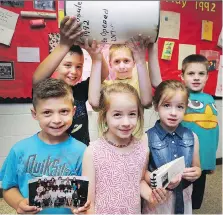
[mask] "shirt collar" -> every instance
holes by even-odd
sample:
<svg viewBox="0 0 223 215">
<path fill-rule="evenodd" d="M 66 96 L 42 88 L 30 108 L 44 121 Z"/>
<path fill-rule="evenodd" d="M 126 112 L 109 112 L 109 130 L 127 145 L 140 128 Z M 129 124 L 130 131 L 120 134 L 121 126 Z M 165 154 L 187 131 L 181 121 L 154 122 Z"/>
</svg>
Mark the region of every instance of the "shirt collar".
<svg viewBox="0 0 223 215">
<path fill-rule="evenodd" d="M 183 136 L 183 127 L 180 123 L 179 125 L 174 132 L 170 133 L 163 129 L 163 128 L 160 124 L 160 120 L 157 120 L 156 124 L 155 122 L 155 127 L 158 133 L 161 140 L 164 140 L 167 135 L 170 134 L 172 136 L 174 133 L 177 134 L 182 140 Z"/>
</svg>

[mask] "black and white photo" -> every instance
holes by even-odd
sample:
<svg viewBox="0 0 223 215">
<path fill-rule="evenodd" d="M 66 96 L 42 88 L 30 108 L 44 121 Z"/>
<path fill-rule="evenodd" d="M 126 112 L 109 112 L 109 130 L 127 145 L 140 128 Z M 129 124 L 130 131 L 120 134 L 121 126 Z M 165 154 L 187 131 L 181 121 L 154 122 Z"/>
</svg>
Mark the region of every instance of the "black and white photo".
<svg viewBox="0 0 223 215">
<path fill-rule="evenodd" d="M 29 181 L 29 205 L 36 206 L 41 208 L 52 207 L 71 207 L 69 208 L 77 207 L 77 208 L 82 206 L 86 203 L 87 199 L 88 191 L 88 181 L 86 177 L 78 176 L 63 176 L 55 177 L 51 176 L 47 177 L 36 178 Z"/>
<path fill-rule="evenodd" d="M 0 61 L 0 80 L 14 80 L 14 69 L 13 62 L 10 62 Z"/>
<path fill-rule="evenodd" d="M 55 0 L 35 0 L 33 1 L 34 7 L 35 9 L 40 10 L 48 10 L 55 11 Z"/>
</svg>

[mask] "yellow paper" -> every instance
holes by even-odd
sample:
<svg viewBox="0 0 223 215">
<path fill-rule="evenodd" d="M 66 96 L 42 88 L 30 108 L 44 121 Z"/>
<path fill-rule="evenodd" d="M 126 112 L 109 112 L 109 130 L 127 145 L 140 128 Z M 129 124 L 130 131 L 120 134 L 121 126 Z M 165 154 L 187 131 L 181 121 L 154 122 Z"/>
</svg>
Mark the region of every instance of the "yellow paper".
<svg viewBox="0 0 223 215">
<path fill-rule="evenodd" d="M 165 41 L 163 48 L 163 50 L 162 54 L 161 59 L 167 60 L 171 60 L 172 55 L 175 42 L 169 41 Z"/>
<path fill-rule="evenodd" d="M 205 40 L 212 41 L 213 27 L 213 22 L 211 21 L 206 20 L 202 20 L 202 38 L 200 39 Z"/>
<path fill-rule="evenodd" d="M 59 10 L 58 13 L 58 26 L 60 29 L 60 23 L 64 17 L 64 10 Z"/>
</svg>

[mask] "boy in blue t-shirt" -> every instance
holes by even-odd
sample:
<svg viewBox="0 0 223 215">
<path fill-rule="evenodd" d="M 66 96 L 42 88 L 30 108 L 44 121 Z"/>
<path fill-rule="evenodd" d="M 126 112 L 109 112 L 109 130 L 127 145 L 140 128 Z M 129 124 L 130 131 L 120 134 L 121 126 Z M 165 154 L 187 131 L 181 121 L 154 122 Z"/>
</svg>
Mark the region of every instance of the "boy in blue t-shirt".
<svg viewBox="0 0 223 215">
<path fill-rule="evenodd" d="M 72 90 L 64 81 L 56 79 L 45 79 L 34 86 L 33 93 L 33 107 L 31 111 L 33 118 L 37 120 L 42 130 L 36 134 L 30 137 L 17 142 L 11 149 L 4 163 L 0 173 L 0 180 L 2 181 L 3 195 L 6 202 L 20 214 L 29 213 L 65 214 L 82 212 L 87 210 L 90 206 L 88 201 L 85 206 L 73 211 L 69 208 L 47 208 L 42 210 L 34 206 L 29 206 L 28 201 L 28 180 L 38 177 L 45 176 L 58 176 L 81 175 L 83 154 L 85 150 L 86 146 L 70 136 L 66 132 L 72 123 L 72 119 L 75 112 L 74 100 Z"/>
<path fill-rule="evenodd" d="M 217 111 L 213 97 L 203 92 L 206 82 L 208 78 L 208 60 L 204 56 L 197 54 L 193 54 L 185 58 L 182 63 L 182 78 L 185 84 L 189 88 L 190 92 L 188 107 L 185 114 L 184 119 L 183 125 L 191 130 L 196 133 L 199 139 L 199 149 L 202 174 L 200 178 L 196 180 L 193 184 L 192 205 L 193 209 L 200 209 L 202 202 L 204 193 L 206 178 L 206 174 L 212 174 L 216 167 L 216 153 L 218 145 L 219 135 L 219 128 L 217 118 Z"/>
</svg>

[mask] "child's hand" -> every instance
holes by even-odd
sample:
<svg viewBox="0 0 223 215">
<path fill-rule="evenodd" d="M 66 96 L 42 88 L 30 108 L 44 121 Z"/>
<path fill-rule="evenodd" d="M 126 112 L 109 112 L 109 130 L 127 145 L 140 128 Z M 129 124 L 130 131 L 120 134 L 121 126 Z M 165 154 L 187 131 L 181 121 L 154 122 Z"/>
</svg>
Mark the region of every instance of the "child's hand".
<svg viewBox="0 0 223 215">
<path fill-rule="evenodd" d="M 184 172 L 183 173 L 182 177 L 187 180 L 192 182 L 196 180 L 200 177 L 201 173 L 201 169 L 198 167 L 192 167 L 188 168 L 185 168 Z"/>
<path fill-rule="evenodd" d="M 182 176 L 183 175 L 179 174 L 177 176 L 172 179 L 167 187 L 167 188 L 172 189 L 176 188 L 179 184 L 181 180 Z"/>
<path fill-rule="evenodd" d="M 84 30 L 80 28 L 81 24 L 82 23 L 78 23 L 76 17 L 71 17 L 65 16 L 61 22 L 60 25 L 60 43 L 61 45 L 65 45 L 69 47 L 69 48 L 75 43 L 77 38 L 83 33 L 84 33 Z"/>
<path fill-rule="evenodd" d="M 101 60 L 102 58 L 102 54 L 101 52 L 104 46 L 104 44 L 98 44 L 96 40 L 94 39 L 92 42 L 91 46 L 89 45 L 89 41 L 87 37 L 85 40 L 85 43 L 83 47 L 86 51 L 87 50 L 93 61 L 94 60 Z M 80 46 L 82 47 L 81 44 Z"/>
<path fill-rule="evenodd" d="M 35 207 L 37 206 L 29 206 L 28 203 L 28 199 L 24 199 L 22 200 L 21 200 L 19 204 L 17 209 L 16 210 L 17 213 L 20 214 L 35 214 L 39 212 L 39 211 L 43 209 L 39 208 Z"/>
<path fill-rule="evenodd" d="M 88 200 L 83 207 L 80 207 L 76 209 L 74 209 L 73 208 L 72 213 L 75 214 L 83 213 L 88 212 L 86 211 L 90 209 L 90 201 Z"/>
<path fill-rule="evenodd" d="M 151 197 L 148 202 L 149 204 L 150 211 L 151 210 L 153 210 L 158 204 L 162 204 L 163 203 L 168 199 L 169 193 L 167 192 L 170 192 L 162 188 L 155 188 L 157 189 L 153 189 L 152 192 Z"/>
<path fill-rule="evenodd" d="M 145 55 L 146 49 L 147 49 L 149 44 L 151 43 L 150 38 L 151 37 L 143 37 L 140 33 L 137 38 L 135 37 L 130 38 L 126 43 L 129 48 L 130 48 L 133 53 L 134 59 L 136 63 L 140 63 L 140 62 L 144 63 L 145 61 Z"/>
</svg>

